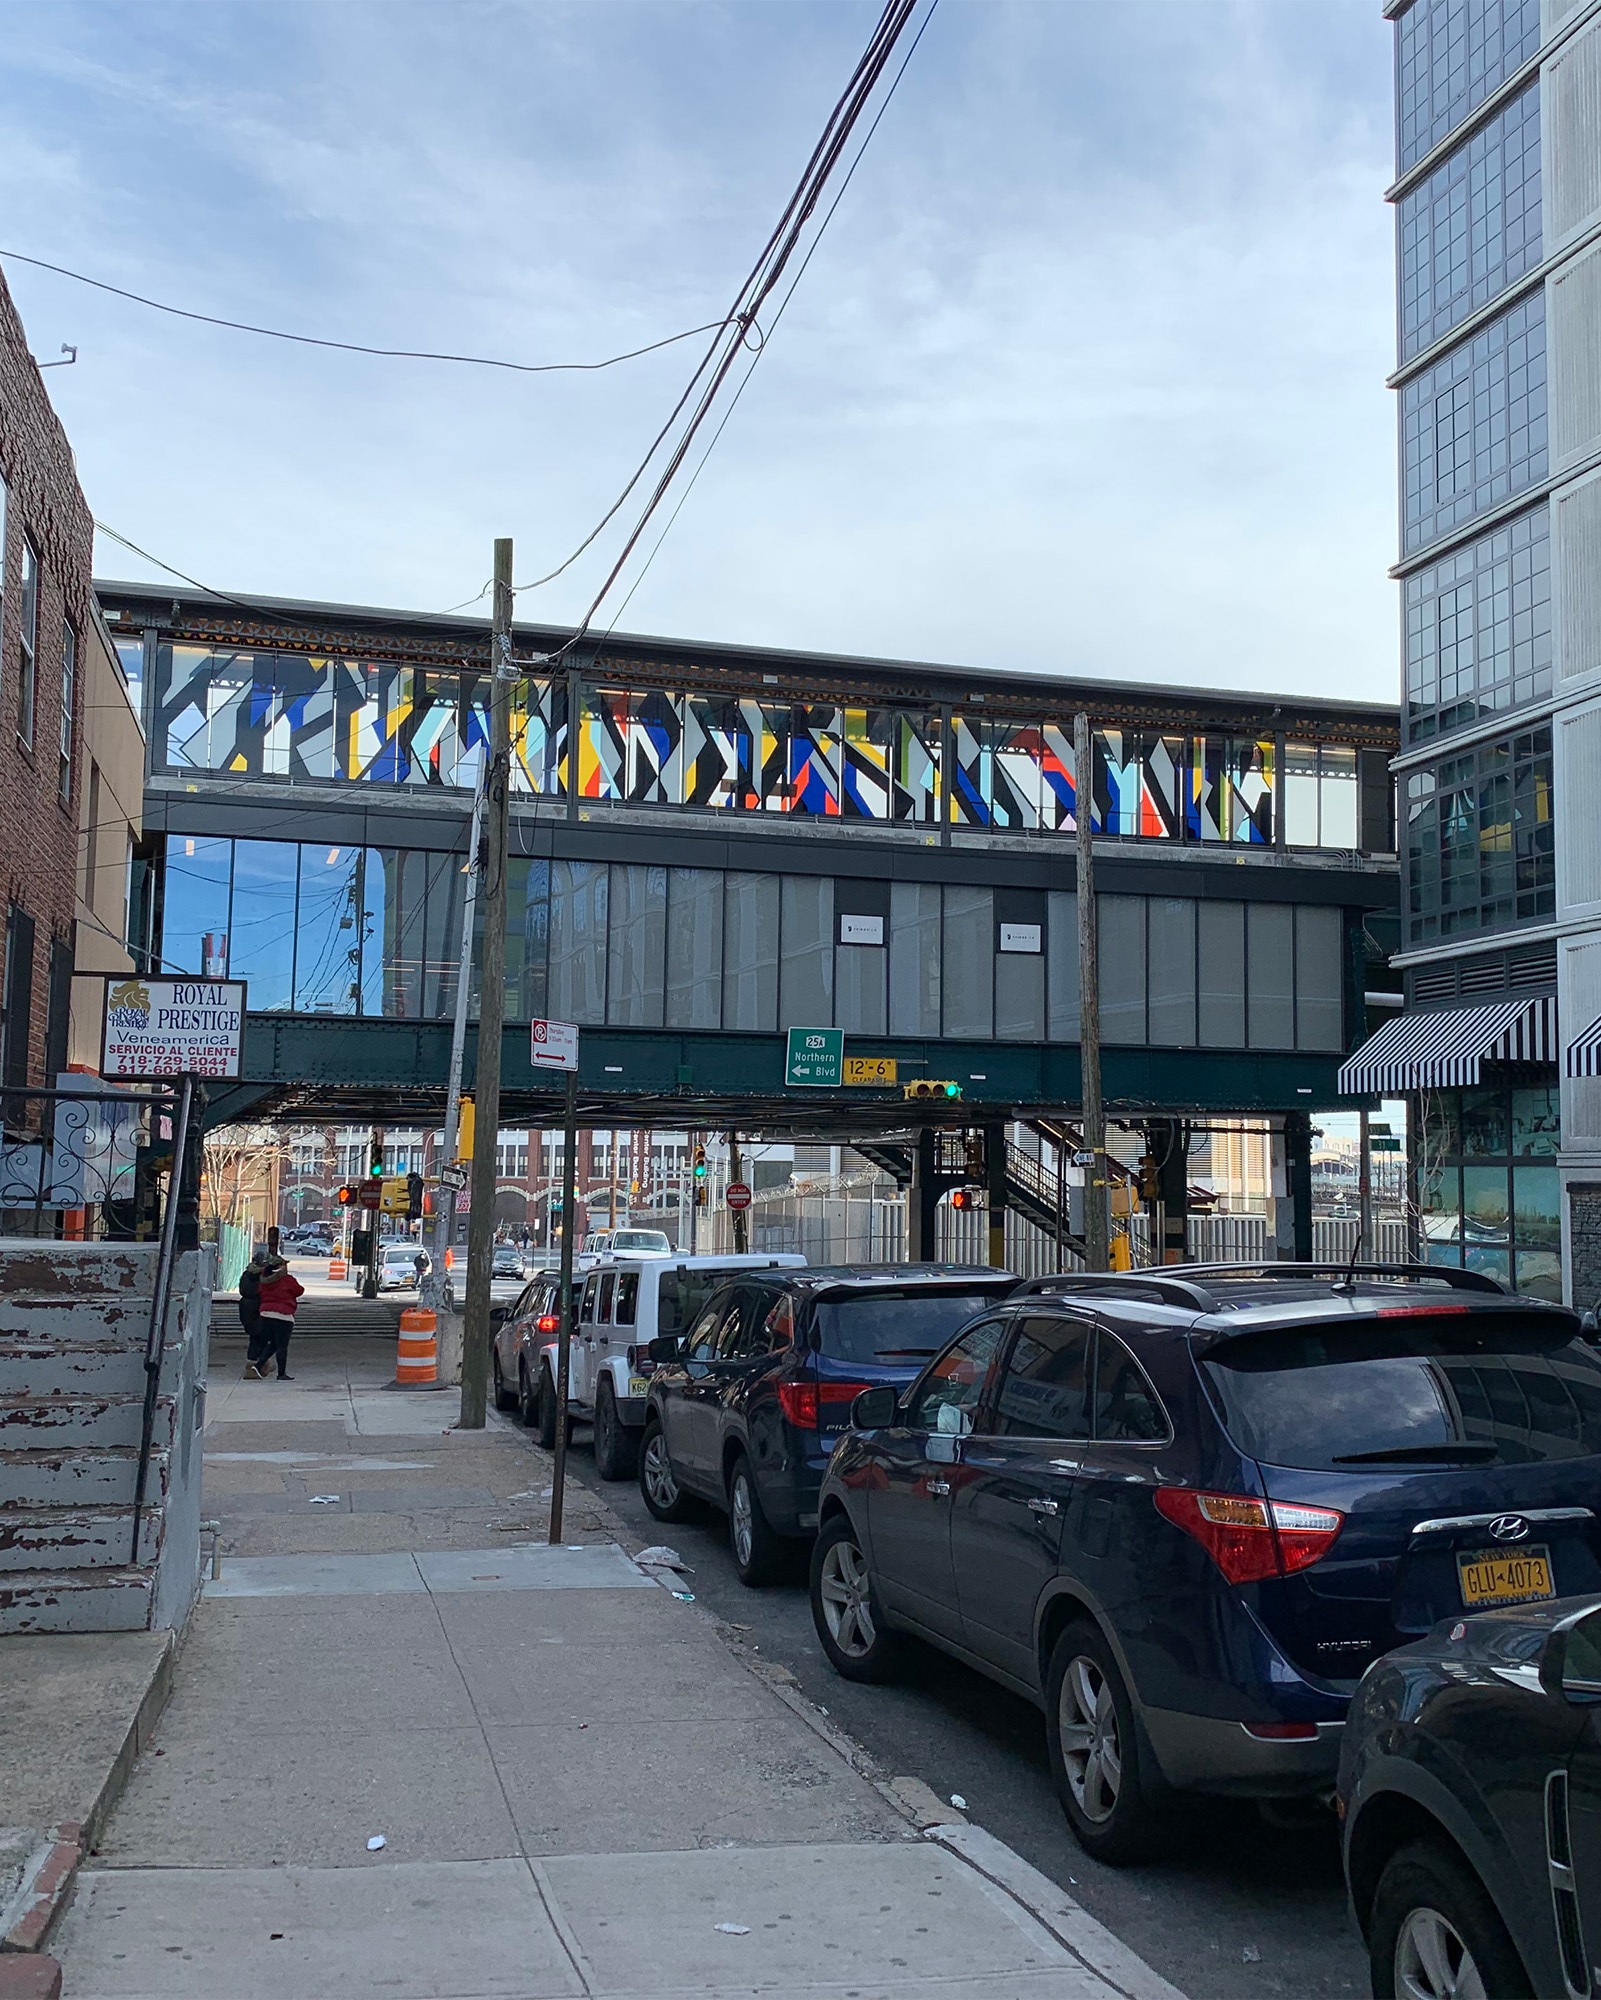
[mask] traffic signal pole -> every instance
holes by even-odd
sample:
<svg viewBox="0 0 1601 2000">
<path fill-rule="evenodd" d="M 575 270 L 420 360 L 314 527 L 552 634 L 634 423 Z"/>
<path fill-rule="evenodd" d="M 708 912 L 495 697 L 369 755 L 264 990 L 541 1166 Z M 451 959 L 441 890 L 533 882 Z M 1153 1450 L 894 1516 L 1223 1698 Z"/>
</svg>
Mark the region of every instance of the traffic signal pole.
<svg viewBox="0 0 1601 2000">
<path fill-rule="evenodd" d="M 1084 1150 L 1092 1157 L 1084 1169 L 1085 1264 L 1088 1270 L 1101 1273 L 1109 1267 L 1109 1224 L 1105 1119 L 1102 1095 L 1098 963 L 1098 932 L 1093 849 L 1093 769 L 1091 728 L 1088 715 L 1080 712 L 1074 720 L 1074 761 L 1079 961 L 1081 1084 L 1081 1121 Z"/>
<path fill-rule="evenodd" d="M 512 541 L 504 537 L 495 541 L 490 662 L 490 744 L 484 791 L 484 855 L 481 891 L 485 910 L 475 1082 L 475 1122 L 463 1343 L 460 1428 L 477 1430 L 485 1427 L 491 1334 L 490 1312 L 506 950 L 510 764 L 510 696 L 517 669 L 512 660 Z"/>
<path fill-rule="evenodd" d="M 479 782 L 469 829 L 457 986 L 448 1077 L 442 1167 L 453 1169 L 458 1158 L 465 1042 L 471 991 L 472 946 L 480 868 L 485 786 Z M 448 1303 L 454 1303 L 454 1286 L 447 1284 L 446 1255 L 453 1241 L 456 1209 L 456 1188 L 441 1183 L 437 1199 L 431 1267 L 423 1282 L 420 1304 L 437 1312 Z M 440 1326 L 440 1379 L 448 1384 L 458 1378 L 462 1358 L 454 1320 L 448 1330 Z"/>
</svg>

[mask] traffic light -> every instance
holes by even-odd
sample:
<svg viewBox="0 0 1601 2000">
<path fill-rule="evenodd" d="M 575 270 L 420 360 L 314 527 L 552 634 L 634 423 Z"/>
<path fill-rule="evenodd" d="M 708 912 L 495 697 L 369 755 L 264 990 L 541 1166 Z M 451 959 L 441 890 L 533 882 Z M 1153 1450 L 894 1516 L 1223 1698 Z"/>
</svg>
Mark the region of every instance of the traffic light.
<svg viewBox="0 0 1601 2000">
<path fill-rule="evenodd" d="M 384 1172 L 384 1152 L 382 1142 L 375 1139 L 371 1145 L 371 1154 L 369 1170 L 371 1177 L 382 1177 Z"/>
<path fill-rule="evenodd" d="M 903 1084 L 903 1097 L 909 1101 L 920 1101 L 934 1099 L 951 1100 L 960 1099 L 962 1094 L 961 1085 L 953 1080 L 919 1079 Z"/>
<path fill-rule="evenodd" d="M 393 1175 L 382 1178 L 380 1194 L 380 1209 L 383 1214 L 393 1216 L 409 1216 L 411 1212 L 408 1176 Z"/>
<path fill-rule="evenodd" d="M 420 1174 L 413 1172 L 407 1176 L 407 1214 L 409 1219 L 418 1219 L 425 1213 L 425 1195 L 423 1178 Z"/>
<path fill-rule="evenodd" d="M 458 1163 L 470 1163 L 474 1151 L 475 1137 L 475 1105 L 473 1097 L 463 1094 L 459 1103 L 458 1126 L 456 1156 Z"/>
<path fill-rule="evenodd" d="M 978 1204 L 978 1196 L 975 1190 L 967 1188 L 958 1188 L 951 1193 L 951 1205 L 953 1209 L 964 1211 L 975 1209 Z"/>
<path fill-rule="evenodd" d="M 353 1185 L 345 1184 L 338 1189 L 335 1197 L 337 1206 L 341 1208 L 353 1208 L 359 1206 L 359 1190 Z"/>
<path fill-rule="evenodd" d="M 696 1144 L 693 1155 L 693 1174 L 696 1182 L 704 1182 L 707 1176 L 706 1149 L 703 1144 Z"/>
<path fill-rule="evenodd" d="M 1141 1156 L 1138 1162 L 1138 1190 L 1141 1201 L 1149 1205 L 1155 1204 L 1160 1198 L 1160 1184 L 1158 1163 L 1154 1154 L 1146 1153 Z"/>
</svg>

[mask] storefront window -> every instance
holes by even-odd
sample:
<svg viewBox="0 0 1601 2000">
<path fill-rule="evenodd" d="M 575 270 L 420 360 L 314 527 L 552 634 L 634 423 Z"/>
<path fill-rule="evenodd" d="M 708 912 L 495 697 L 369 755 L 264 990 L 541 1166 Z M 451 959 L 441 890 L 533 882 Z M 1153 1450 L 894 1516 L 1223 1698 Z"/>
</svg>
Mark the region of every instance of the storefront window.
<svg viewBox="0 0 1601 2000">
<path fill-rule="evenodd" d="M 1499 1081 L 1470 1089 L 1429 1093 L 1421 1108 L 1417 1193 L 1422 1253 L 1427 1263 L 1465 1266 L 1513 1284 L 1520 1293 L 1555 1300 L 1561 1298 L 1559 1171 L 1549 1161 L 1559 1145 L 1558 1086 L 1553 1079 L 1536 1083 Z"/>
</svg>

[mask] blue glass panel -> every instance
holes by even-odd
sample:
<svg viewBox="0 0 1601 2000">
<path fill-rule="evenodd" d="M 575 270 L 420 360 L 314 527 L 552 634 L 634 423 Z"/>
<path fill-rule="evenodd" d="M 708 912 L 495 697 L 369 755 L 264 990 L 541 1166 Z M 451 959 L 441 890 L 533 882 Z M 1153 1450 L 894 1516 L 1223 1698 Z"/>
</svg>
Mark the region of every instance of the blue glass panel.
<svg viewBox="0 0 1601 2000">
<path fill-rule="evenodd" d="M 170 834 L 166 843 L 162 932 L 159 942 L 163 971 L 224 977 L 228 971 L 228 941 L 232 841 Z"/>
<path fill-rule="evenodd" d="M 1398 167 L 1403 172 L 1414 165 L 1539 50 L 1540 40 L 1540 0 L 1415 0 L 1397 21 Z"/>
<path fill-rule="evenodd" d="M 1552 688 L 1550 535 L 1548 506 L 1540 506 L 1404 579 L 1404 601 L 1408 739 L 1415 742 L 1548 697 Z"/>
<path fill-rule="evenodd" d="M 295 843 L 243 840 L 235 842 L 234 879 L 229 948 L 231 976 L 249 981 L 248 1006 L 252 1011 L 283 1010 L 291 1008 L 295 951 L 298 851 Z"/>
<path fill-rule="evenodd" d="M 298 1011 L 342 1015 L 356 1013 L 360 996 L 360 939 L 358 917 L 363 853 L 359 848 L 304 844 L 300 850 L 294 1009 Z"/>
</svg>

